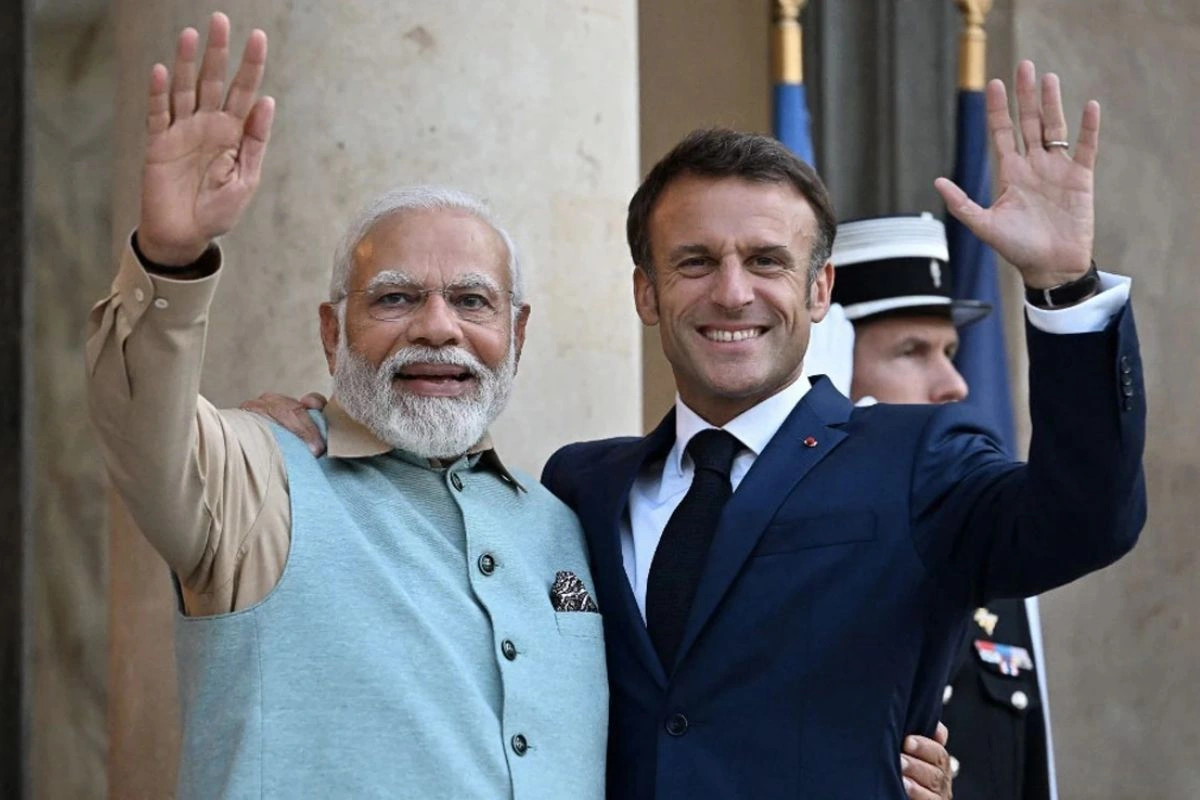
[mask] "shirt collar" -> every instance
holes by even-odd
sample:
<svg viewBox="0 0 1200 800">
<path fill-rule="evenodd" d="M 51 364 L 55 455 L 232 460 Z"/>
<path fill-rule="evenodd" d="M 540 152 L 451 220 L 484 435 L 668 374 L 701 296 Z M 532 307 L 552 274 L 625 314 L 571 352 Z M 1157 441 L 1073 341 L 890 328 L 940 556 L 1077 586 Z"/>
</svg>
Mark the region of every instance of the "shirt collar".
<svg viewBox="0 0 1200 800">
<path fill-rule="evenodd" d="M 337 458 L 369 458 L 392 452 L 393 448 L 379 439 L 365 426 L 350 416 L 336 399 L 331 399 L 323 410 L 328 426 L 326 437 L 326 456 Z M 478 463 L 495 472 L 507 483 L 522 491 L 528 491 L 503 464 L 494 448 L 490 433 L 486 433 L 480 442 L 466 453 L 472 466 Z M 433 468 L 445 468 L 448 463 L 433 459 L 418 459 Z"/>
<path fill-rule="evenodd" d="M 810 387 L 808 379 L 802 376 L 788 386 L 739 415 L 721 428 L 733 435 L 757 458 L 776 434 L 796 405 L 805 395 Z M 694 436 L 704 430 L 717 427 L 705 421 L 676 395 L 676 439 L 668 458 L 668 466 L 680 477 L 683 473 L 683 461 L 687 445 Z"/>
</svg>

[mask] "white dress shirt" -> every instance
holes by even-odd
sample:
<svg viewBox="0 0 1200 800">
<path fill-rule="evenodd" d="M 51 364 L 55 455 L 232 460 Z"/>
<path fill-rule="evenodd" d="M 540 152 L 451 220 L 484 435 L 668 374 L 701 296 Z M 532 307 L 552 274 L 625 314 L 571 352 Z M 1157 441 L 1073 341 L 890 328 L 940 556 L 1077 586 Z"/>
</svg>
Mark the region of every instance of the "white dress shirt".
<svg viewBox="0 0 1200 800">
<path fill-rule="evenodd" d="M 644 621 L 647 581 L 652 561 L 667 522 L 691 485 L 695 467 L 685 450 L 692 437 L 703 430 L 715 427 L 704 420 L 677 397 L 676 402 L 676 439 L 665 461 L 646 464 L 631 488 L 621 533 L 623 564 Z M 731 486 L 735 492 L 758 456 L 778 431 L 794 408 L 808 391 L 809 380 L 803 377 L 738 416 L 722 428 L 742 442 L 743 448 L 735 458 L 731 472 Z M 1096 332 L 1103 329 L 1128 301 L 1131 281 L 1127 277 L 1101 272 L 1100 293 L 1076 306 L 1057 310 L 1038 309 L 1026 303 L 1026 312 L 1032 325 L 1048 333 L 1063 334 Z"/>
</svg>

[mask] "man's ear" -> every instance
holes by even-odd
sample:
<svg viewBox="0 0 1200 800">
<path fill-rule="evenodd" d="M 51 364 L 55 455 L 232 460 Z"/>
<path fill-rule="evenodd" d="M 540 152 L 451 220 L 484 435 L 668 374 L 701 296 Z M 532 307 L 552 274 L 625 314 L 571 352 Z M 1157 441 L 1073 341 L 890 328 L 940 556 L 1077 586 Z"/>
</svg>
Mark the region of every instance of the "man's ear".
<svg viewBox="0 0 1200 800">
<path fill-rule="evenodd" d="M 326 302 L 319 305 L 320 334 L 329 372 L 332 376 L 335 369 L 337 347 L 341 333 L 340 328 L 337 305 L 333 303 Z"/>
<path fill-rule="evenodd" d="M 826 316 L 831 302 L 832 290 L 835 278 L 835 269 L 831 261 L 827 261 L 817 273 L 809 287 L 808 305 L 811 322 L 819 322 Z"/>
<path fill-rule="evenodd" d="M 516 364 L 519 366 L 522 351 L 525 340 L 527 323 L 531 312 L 531 307 L 527 304 L 523 304 L 520 308 L 514 322 L 513 333 L 513 346 L 515 349 L 515 354 Z"/>
<path fill-rule="evenodd" d="M 635 267 L 633 274 L 633 283 L 635 306 L 639 317 L 644 325 L 649 326 L 657 325 L 659 321 L 658 301 L 656 288 L 653 279 L 640 267 Z"/>
</svg>

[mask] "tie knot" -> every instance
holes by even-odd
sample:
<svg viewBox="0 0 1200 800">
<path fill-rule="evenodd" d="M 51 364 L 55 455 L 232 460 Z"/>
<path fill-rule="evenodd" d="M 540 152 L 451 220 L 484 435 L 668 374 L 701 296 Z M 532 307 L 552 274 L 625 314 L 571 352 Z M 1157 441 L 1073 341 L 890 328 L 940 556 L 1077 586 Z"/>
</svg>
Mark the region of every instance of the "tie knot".
<svg viewBox="0 0 1200 800">
<path fill-rule="evenodd" d="M 728 478 L 730 474 L 733 461 L 742 444 L 736 437 L 726 431 L 718 429 L 707 429 L 695 435 L 688 444 L 686 449 L 693 461 L 697 471 L 705 469 L 715 471 Z"/>
</svg>

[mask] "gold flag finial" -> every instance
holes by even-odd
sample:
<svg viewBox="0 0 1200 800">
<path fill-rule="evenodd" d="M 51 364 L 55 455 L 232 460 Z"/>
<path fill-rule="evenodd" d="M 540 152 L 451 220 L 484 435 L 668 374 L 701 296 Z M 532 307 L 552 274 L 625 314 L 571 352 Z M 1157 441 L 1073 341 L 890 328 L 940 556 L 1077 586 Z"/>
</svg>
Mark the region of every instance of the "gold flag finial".
<svg viewBox="0 0 1200 800">
<path fill-rule="evenodd" d="M 984 27 L 986 16 L 992 8 L 993 0 L 954 0 L 962 15 L 964 24 L 960 39 L 959 70 L 958 85 L 960 89 L 974 91 L 983 91 L 986 81 L 986 34 Z"/>
<path fill-rule="evenodd" d="M 803 83 L 802 50 L 802 31 L 799 18 L 808 0 L 775 0 L 773 12 L 772 59 L 772 78 L 775 83 L 798 84 Z"/>
</svg>

